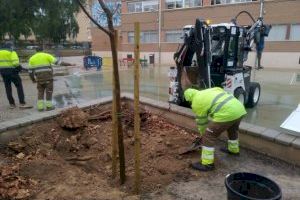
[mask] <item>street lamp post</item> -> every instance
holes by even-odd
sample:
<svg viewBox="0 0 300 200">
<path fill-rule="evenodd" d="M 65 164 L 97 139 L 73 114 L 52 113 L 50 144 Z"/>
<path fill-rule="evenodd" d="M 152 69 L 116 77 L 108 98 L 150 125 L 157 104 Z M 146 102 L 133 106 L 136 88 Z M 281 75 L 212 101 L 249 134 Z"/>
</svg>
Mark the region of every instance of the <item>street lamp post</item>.
<svg viewBox="0 0 300 200">
<path fill-rule="evenodd" d="M 158 30 L 158 53 L 159 55 L 158 54 L 159 59 L 158 57 L 159 61 L 159 67 L 161 64 L 161 13 L 162 9 L 161 8 L 162 4 L 162 0 L 159 0 L 159 4 L 158 17 L 158 27 L 159 25 Z"/>
</svg>

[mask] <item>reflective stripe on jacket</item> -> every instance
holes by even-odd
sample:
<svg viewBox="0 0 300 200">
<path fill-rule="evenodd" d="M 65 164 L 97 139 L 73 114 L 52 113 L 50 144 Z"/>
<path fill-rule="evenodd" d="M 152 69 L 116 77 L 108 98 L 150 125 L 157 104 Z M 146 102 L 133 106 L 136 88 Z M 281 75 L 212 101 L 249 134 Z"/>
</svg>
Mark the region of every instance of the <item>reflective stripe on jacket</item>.
<svg viewBox="0 0 300 200">
<path fill-rule="evenodd" d="M 50 54 L 41 52 L 39 52 L 35 54 L 29 59 L 29 69 L 33 69 L 49 67 L 50 69 L 51 65 L 52 64 L 53 64 L 57 61 L 55 57 Z"/>
<path fill-rule="evenodd" d="M 208 118 L 215 122 L 227 122 L 235 120 L 241 117 L 247 113 L 242 103 L 231 95 L 226 92 L 221 88 L 217 87 L 203 90 L 200 91 L 195 89 L 188 89 L 184 92 L 184 96 L 186 100 L 192 103 L 192 109 L 196 116 L 196 120 L 200 132 L 203 133 L 208 122 Z"/>
<path fill-rule="evenodd" d="M 0 69 L 10 68 L 14 68 L 18 66 L 19 64 L 19 58 L 16 52 L 14 51 L 0 49 Z"/>
</svg>

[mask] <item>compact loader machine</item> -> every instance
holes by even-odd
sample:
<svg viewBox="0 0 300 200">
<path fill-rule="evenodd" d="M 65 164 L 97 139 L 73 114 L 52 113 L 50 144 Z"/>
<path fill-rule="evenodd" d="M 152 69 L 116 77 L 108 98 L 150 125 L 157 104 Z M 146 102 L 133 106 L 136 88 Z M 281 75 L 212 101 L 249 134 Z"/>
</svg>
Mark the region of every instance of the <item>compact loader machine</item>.
<svg viewBox="0 0 300 200">
<path fill-rule="evenodd" d="M 260 13 L 260 17 L 255 21 L 251 14 L 245 11 L 240 12 L 230 23 L 210 24 L 203 20 L 197 19 L 194 26 L 188 25 L 183 28 L 184 36 L 183 35 L 184 42 L 179 47 L 177 51 L 174 55 L 174 60 L 177 67 L 171 67 L 169 73 L 170 82 L 169 95 L 169 102 L 184 106 L 188 106 L 187 102 L 185 102 L 183 94 L 184 90 L 182 83 L 183 78 L 187 78 L 192 85 L 189 86 L 200 90 L 212 87 L 222 87 L 226 91 L 231 93 L 247 107 L 251 108 L 257 105 L 261 92 L 260 84 L 256 82 L 251 82 L 251 73 L 252 67 L 244 64 L 248 57 L 248 53 L 252 51 L 252 47 L 259 44 L 269 33 L 271 26 L 263 24 L 263 0 L 261 0 Z M 237 24 L 237 19 L 239 15 L 245 13 L 253 20 L 253 25 L 249 26 L 242 26 Z"/>
</svg>

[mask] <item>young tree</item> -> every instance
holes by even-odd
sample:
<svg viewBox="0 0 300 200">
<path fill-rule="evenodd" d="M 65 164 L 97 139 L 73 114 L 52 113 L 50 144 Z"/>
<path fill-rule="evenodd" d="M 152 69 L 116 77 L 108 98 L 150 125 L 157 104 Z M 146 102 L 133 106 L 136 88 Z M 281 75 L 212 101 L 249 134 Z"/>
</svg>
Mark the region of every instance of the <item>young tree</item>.
<svg viewBox="0 0 300 200">
<path fill-rule="evenodd" d="M 101 7 L 106 15 L 108 28 L 105 28 L 98 23 L 89 13 L 84 6 L 84 5 L 80 0 L 76 0 L 79 5 L 83 11 L 92 22 L 101 30 L 108 35 L 110 41 L 112 56 L 113 64 L 113 68 L 114 88 L 113 93 L 115 101 L 115 109 L 114 107 L 115 113 L 114 112 L 113 115 L 117 115 L 116 120 L 117 127 L 118 139 L 119 154 L 120 170 L 120 181 L 122 185 L 125 181 L 125 160 L 124 149 L 123 136 L 121 118 L 121 105 L 120 88 L 120 84 L 118 66 L 117 43 L 117 32 L 113 24 L 113 11 L 110 10 L 106 5 L 103 0 L 98 0 L 99 3 Z"/>
</svg>

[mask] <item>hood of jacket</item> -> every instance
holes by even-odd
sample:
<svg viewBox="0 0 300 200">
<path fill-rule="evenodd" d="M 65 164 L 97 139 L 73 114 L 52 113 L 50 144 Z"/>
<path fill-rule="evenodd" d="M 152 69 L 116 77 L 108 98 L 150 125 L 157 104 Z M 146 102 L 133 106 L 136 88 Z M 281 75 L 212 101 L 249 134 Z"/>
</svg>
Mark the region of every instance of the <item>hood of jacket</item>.
<svg viewBox="0 0 300 200">
<path fill-rule="evenodd" d="M 191 102 L 194 100 L 192 99 L 196 96 L 195 95 L 200 91 L 195 89 L 190 88 L 188 90 L 187 88 L 184 92 L 184 96 L 186 101 Z"/>
</svg>

